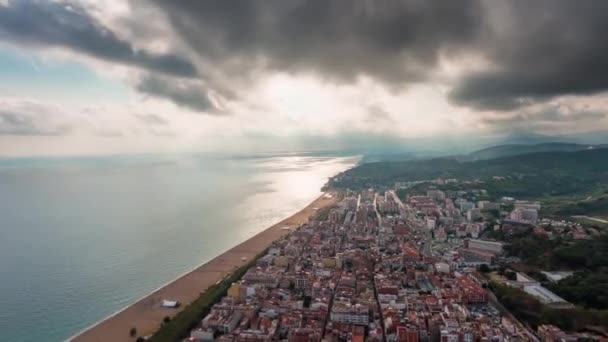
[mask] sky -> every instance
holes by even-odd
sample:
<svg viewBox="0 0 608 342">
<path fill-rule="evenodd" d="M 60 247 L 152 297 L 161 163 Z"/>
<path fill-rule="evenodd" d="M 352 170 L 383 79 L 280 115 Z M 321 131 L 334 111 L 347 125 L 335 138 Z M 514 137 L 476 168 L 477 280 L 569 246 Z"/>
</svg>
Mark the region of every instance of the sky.
<svg viewBox="0 0 608 342">
<path fill-rule="evenodd" d="M 66 155 L 190 151 L 249 151 L 371 148 L 410 145 L 444 144 L 515 134 L 569 135 L 608 131 L 608 39 L 608 2 L 600 0 L 479 1 L 376 0 L 278 0 L 256 1 L 228 0 L 136 0 L 114 1 L 74 0 L 0 0 L 0 156 L 35 155 Z"/>
</svg>

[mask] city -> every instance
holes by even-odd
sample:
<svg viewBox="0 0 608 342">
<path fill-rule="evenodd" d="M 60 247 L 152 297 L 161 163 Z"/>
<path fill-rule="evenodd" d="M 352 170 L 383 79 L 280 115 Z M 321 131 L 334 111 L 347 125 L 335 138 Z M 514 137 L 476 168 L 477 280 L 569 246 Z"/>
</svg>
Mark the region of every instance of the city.
<svg viewBox="0 0 608 342">
<path fill-rule="evenodd" d="M 191 332 L 188 341 L 264 341 L 285 340 L 294 342 L 317 341 L 454 341 L 509 341 L 606 340 L 606 335 L 590 333 L 567 333 L 550 324 L 543 324 L 534 329 L 515 318 L 497 299 L 487 285 L 490 280 L 525 291 L 543 303 L 557 309 L 574 306 L 522 273 L 509 271 L 488 273 L 518 258 L 507 256 L 501 242 L 479 238 L 489 223 L 483 214 L 504 208 L 506 204 L 512 209 L 499 224 L 492 225 L 489 229 L 510 231 L 533 225 L 539 235 L 549 220 L 538 220 L 539 203 L 503 197 L 500 202 L 470 201 L 471 195 L 483 194 L 485 190 L 443 192 L 436 189 L 428 190 L 425 195 L 409 195 L 402 201 L 394 189 L 381 192 L 370 189 L 358 192 L 343 190 L 336 194 L 340 199 L 338 204 L 274 243 L 237 282 L 232 283 L 225 297 L 220 300 Z M 580 225 L 576 225 L 575 239 L 589 238 Z M 546 272 L 548 277 L 565 277 L 569 274 Z M 411 184 L 396 184 L 397 191 L 408 188 Z"/>
</svg>

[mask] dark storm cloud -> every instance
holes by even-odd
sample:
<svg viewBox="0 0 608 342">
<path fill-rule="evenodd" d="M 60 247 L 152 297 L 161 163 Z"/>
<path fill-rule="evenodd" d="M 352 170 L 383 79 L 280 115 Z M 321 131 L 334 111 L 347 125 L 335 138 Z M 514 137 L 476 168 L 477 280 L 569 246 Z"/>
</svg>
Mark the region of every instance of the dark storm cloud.
<svg viewBox="0 0 608 342">
<path fill-rule="evenodd" d="M 47 136 L 60 135 L 64 135 L 70 132 L 71 128 L 69 125 L 53 123 L 45 116 L 47 109 L 42 106 L 30 103 L 23 103 L 18 106 L 11 106 L 6 104 L 2 104 L 3 109 L 0 109 L 0 135 L 17 135 L 26 136 L 43 135 Z"/>
<path fill-rule="evenodd" d="M 145 25 L 151 9 L 162 14 L 157 20 L 167 19 L 175 32 L 161 38 L 190 46 L 192 62 L 174 54 L 159 55 L 135 49 L 133 44 L 122 39 L 99 23 L 81 7 L 54 1 L 19 0 L 0 7 L 0 39 L 20 44 L 65 47 L 100 59 L 143 68 L 151 72 L 136 87 L 140 92 L 168 99 L 179 105 L 201 112 L 219 113 L 208 94 L 220 94 L 223 99 L 237 100 L 257 77 L 271 71 L 294 73 L 310 72 L 325 80 L 351 84 L 360 76 L 369 76 L 392 89 L 427 80 L 435 73 L 441 57 L 454 62 L 457 70 L 462 57 L 472 56 L 487 60 L 488 67 L 463 74 L 453 81 L 449 97 L 452 103 L 480 110 L 513 111 L 563 95 L 585 95 L 608 91 L 608 43 L 608 1 L 594 0 L 485 1 L 479 0 L 446 1 L 440 0 L 278 0 L 256 1 L 230 0 L 151 0 L 131 0 L 133 35 L 143 39 L 160 35 L 166 25 Z M 179 77 L 158 76 L 152 70 Z"/>
<path fill-rule="evenodd" d="M 324 78 L 344 82 L 351 82 L 361 75 L 368 75 L 390 86 L 400 86 L 426 79 L 435 70 L 440 56 L 450 59 L 460 57 L 462 52 L 486 58 L 492 67 L 473 73 L 466 74 L 455 82 L 450 98 L 453 103 L 483 110 L 511 110 L 566 94 L 593 94 L 608 89 L 608 40 L 603 36 L 608 30 L 608 1 L 581 1 L 557 0 L 503 2 L 395 0 L 386 1 L 346 0 L 324 1 L 302 0 L 252 1 L 227 0 L 219 1 L 154 1 L 166 13 L 179 36 L 194 49 L 202 60 L 220 69 L 223 76 L 255 75 L 255 71 L 268 69 L 292 72 L 312 71 Z"/>
<path fill-rule="evenodd" d="M 159 55 L 140 50 L 136 50 L 129 42 L 122 40 L 111 31 L 101 25 L 81 8 L 76 5 L 69 5 L 59 2 L 44 0 L 18 0 L 9 2 L 8 6 L 0 5 L 0 39 L 12 41 L 18 44 L 49 46 L 60 46 L 104 60 L 141 67 L 146 69 L 184 77 L 192 77 L 195 73 L 194 66 L 189 62 L 177 56 L 171 55 Z"/>
<path fill-rule="evenodd" d="M 477 1 L 432 1 L 420 0 L 358 1 L 346 0 L 324 1 L 301 0 L 249 1 L 234 0 L 208 1 L 187 0 L 183 1 L 168 1 L 156 0 L 156 4 L 166 13 L 177 32 L 198 54 L 200 58 L 208 62 L 214 67 L 221 67 L 225 76 L 249 76 L 257 70 L 277 70 L 291 72 L 312 71 L 327 79 L 350 82 L 360 75 L 367 75 L 391 84 L 404 84 L 424 79 L 437 62 L 441 52 L 457 52 L 475 40 L 482 16 L 481 9 Z"/>
<path fill-rule="evenodd" d="M 137 90 L 143 93 L 151 95 L 165 98 L 180 106 L 189 108 L 195 111 L 216 114 L 220 114 L 209 97 L 207 88 L 189 81 L 156 77 L 157 76 L 148 75 L 137 84 Z"/>
<path fill-rule="evenodd" d="M 511 110 L 532 103 L 567 94 L 584 95 L 602 92 L 608 90 L 608 39 L 604 36 L 608 29 L 608 2 L 587 0 L 579 1 L 557 0 L 543 1 L 511 1 L 507 5 L 488 9 L 495 14 L 489 34 L 479 47 L 480 51 L 496 66 L 492 69 L 468 75 L 461 81 L 450 95 L 453 102 L 479 109 Z"/>
</svg>

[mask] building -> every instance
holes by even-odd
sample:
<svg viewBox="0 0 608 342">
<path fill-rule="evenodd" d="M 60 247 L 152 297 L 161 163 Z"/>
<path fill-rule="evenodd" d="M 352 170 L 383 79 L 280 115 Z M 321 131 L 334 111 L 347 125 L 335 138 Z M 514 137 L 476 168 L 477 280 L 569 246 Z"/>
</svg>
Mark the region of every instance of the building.
<svg viewBox="0 0 608 342">
<path fill-rule="evenodd" d="M 328 218 L 330 222 L 332 222 L 336 223 L 341 222 L 342 218 L 342 212 L 336 209 L 331 209 L 328 215 Z"/>
<path fill-rule="evenodd" d="M 471 209 L 475 208 L 475 204 L 472 202 L 466 201 L 462 201 L 464 202 L 461 202 L 459 207 L 460 211 L 464 213 Z"/>
<path fill-rule="evenodd" d="M 289 331 L 288 342 L 315 342 L 321 340 L 321 332 L 319 329 L 307 328 L 297 328 Z"/>
<path fill-rule="evenodd" d="M 573 336 L 569 336 L 563 331 L 559 328 L 553 325 L 540 325 L 537 330 L 538 335 L 541 339 L 541 341 L 546 342 L 555 342 L 560 341 L 568 342 L 572 341 L 573 342 L 579 340 Z"/>
<path fill-rule="evenodd" d="M 550 307 L 557 308 L 572 308 L 573 305 L 555 294 L 542 286 L 538 285 L 530 285 L 528 286 L 524 286 L 523 289 L 525 292 L 535 297 L 542 303 Z"/>
<path fill-rule="evenodd" d="M 533 209 L 537 211 L 541 209 L 541 205 L 539 202 L 519 201 L 515 201 L 514 206 L 515 209 Z"/>
<path fill-rule="evenodd" d="M 241 284 L 239 283 L 233 283 L 227 292 L 227 296 L 233 298 L 239 298 L 241 294 Z"/>
<path fill-rule="evenodd" d="M 483 210 L 499 210 L 500 208 L 500 207 L 499 203 L 492 202 L 488 201 L 478 201 L 477 205 L 478 207 L 479 208 Z"/>
<path fill-rule="evenodd" d="M 475 281 L 471 278 L 467 276 L 462 276 L 455 279 L 462 292 L 464 301 L 469 304 L 474 304 L 487 303 L 488 299 L 487 292 Z"/>
<path fill-rule="evenodd" d="M 467 220 L 470 221 L 474 221 L 482 217 L 481 214 L 481 209 L 477 208 L 473 208 L 467 211 Z"/>
<path fill-rule="evenodd" d="M 419 337 L 418 328 L 414 326 L 399 326 L 397 329 L 397 342 L 417 342 L 419 341 Z"/>
<path fill-rule="evenodd" d="M 524 208 L 518 208 L 514 210 L 510 214 L 509 218 L 513 221 L 527 223 L 535 223 L 538 219 L 538 212 L 536 209 Z"/>
<path fill-rule="evenodd" d="M 497 254 L 502 253 L 503 251 L 503 244 L 499 242 L 494 241 L 482 240 L 472 239 L 468 241 L 468 248 L 476 249 L 478 250 L 491 252 Z"/>
<path fill-rule="evenodd" d="M 495 254 L 490 252 L 471 248 L 463 249 L 459 252 L 464 258 L 465 262 L 469 263 L 482 264 L 482 263 L 489 264 L 493 263 L 496 256 Z"/>
<path fill-rule="evenodd" d="M 545 275 L 550 282 L 556 283 L 563 279 L 568 277 L 572 275 L 574 272 L 568 271 L 550 272 L 546 271 L 541 271 L 541 273 Z"/>
<path fill-rule="evenodd" d="M 366 306 L 359 304 L 351 305 L 350 303 L 340 302 L 336 302 L 333 306 L 330 316 L 331 321 L 344 324 L 365 325 L 365 326 L 369 324 L 369 310 Z"/>
<path fill-rule="evenodd" d="M 441 202 L 445 201 L 446 195 L 443 191 L 439 190 L 428 190 L 427 192 L 427 196 L 432 198 L 436 201 Z"/>
</svg>

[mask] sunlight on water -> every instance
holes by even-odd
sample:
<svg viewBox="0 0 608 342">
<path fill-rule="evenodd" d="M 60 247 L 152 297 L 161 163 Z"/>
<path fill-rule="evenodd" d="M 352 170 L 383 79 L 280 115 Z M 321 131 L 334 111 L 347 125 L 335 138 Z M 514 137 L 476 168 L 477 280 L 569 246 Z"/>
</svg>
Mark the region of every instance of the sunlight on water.
<svg viewBox="0 0 608 342">
<path fill-rule="evenodd" d="M 0 280 L 0 301 L 7 309 L 0 311 L 0 341 L 59 341 L 132 302 L 183 273 L 190 270 L 295 212 L 320 195 L 320 189 L 329 177 L 353 165 L 359 159 L 355 157 L 344 158 L 303 156 L 291 154 L 259 157 L 225 158 L 182 155 L 56 159 L 4 160 L 0 161 Z"/>
</svg>

